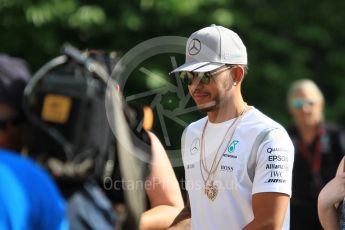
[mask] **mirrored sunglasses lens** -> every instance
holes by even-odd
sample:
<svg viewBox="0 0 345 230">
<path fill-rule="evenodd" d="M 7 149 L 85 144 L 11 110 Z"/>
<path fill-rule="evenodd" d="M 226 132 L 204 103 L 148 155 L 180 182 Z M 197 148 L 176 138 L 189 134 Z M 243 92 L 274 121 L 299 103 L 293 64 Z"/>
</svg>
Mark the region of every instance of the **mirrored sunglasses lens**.
<svg viewBox="0 0 345 230">
<path fill-rule="evenodd" d="M 304 104 L 303 101 L 299 99 L 296 99 L 292 101 L 292 107 L 297 109 L 301 109 L 302 108 Z"/>
<path fill-rule="evenodd" d="M 190 85 L 192 84 L 193 78 L 193 74 L 189 72 L 183 71 L 185 72 L 180 72 L 180 77 L 185 84 Z"/>
<path fill-rule="evenodd" d="M 304 105 L 313 106 L 317 103 L 316 102 L 311 100 L 296 99 L 292 101 L 292 107 L 297 108 L 295 109 L 299 109 L 303 108 Z"/>
<path fill-rule="evenodd" d="M 198 79 L 199 78 L 201 83 L 204 84 L 209 84 L 210 82 L 211 74 L 207 72 L 203 73 L 199 73 L 198 75 Z"/>
</svg>

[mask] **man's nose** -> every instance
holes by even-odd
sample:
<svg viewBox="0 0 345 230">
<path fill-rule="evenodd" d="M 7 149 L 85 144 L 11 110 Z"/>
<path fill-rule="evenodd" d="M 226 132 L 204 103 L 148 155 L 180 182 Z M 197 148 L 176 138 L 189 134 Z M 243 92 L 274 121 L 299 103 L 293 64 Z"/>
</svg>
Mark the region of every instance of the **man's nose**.
<svg viewBox="0 0 345 230">
<path fill-rule="evenodd" d="M 192 93 L 193 92 L 197 89 L 199 89 L 203 87 L 203 85 L 200 81 L 201 79 L 196 76 L 193 76 L 193 79 L 191 85 L 189 85 L 189 89 Z"/>
<path fill-rule="evenodd" d="M 301 109 L 303 112 L 308 112 L 312 109 L 312 105 L 308 104 L 309 103 L 304 103 Z"/>
</svg>

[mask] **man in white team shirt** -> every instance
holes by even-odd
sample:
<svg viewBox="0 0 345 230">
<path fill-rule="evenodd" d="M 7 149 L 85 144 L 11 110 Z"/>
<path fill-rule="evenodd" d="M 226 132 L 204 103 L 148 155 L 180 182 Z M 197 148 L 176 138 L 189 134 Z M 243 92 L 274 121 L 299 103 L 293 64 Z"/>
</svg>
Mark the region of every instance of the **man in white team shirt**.
<svg viewBox="0 0 345 230">
<path fill-rule="evenodd" d="M 171 72 L 179 75 L 188 86 L 189 91 L 199 110 L 207 112 L 207 116 L 191 124 L 186 128 L 182 137 L 182 155 L 185 169 L 186 183 L 190 204 L 177 218 L 175 227 L 188 223 L 188 212 L 191 212 L 191 223 L 192 229 L 203 230 L 218 229 L 289 229 L 289 204 L 291 193 L 291 179 L 294 150 L 293 144 L 284 128 L 252 106 L 246 104 L 241 93 L 241 84 L 247 71 L 247 55 L 246 48 L 239 36 L 231 30 L 220 26 L 212 25 L 192 33 L 186 44 L 186 63 Z"/>
</svg>

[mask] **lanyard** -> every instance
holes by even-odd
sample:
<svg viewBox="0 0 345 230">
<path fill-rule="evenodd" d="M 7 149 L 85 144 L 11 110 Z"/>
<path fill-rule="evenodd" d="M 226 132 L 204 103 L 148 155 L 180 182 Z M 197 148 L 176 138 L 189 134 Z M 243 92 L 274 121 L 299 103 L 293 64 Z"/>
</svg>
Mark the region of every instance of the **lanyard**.
<svg viewBox="0 0 345 230">
<path fill-rule="evenodd" d="M 324 129 L 320 128 L 319 128 L 317 132 L 316 142 L 315 144 L 314 153 L 311 153 L 309 148 L 308 147 L 304 142 L 300 141 L 299 146 L 299 148 L 304 158 L 309 164 L 313 173 L 315 174 L 320 172 L 321 168 L 322 153 L 321 152 L 322 148 L 321 139 L 324 134 Z"/>
</svg>

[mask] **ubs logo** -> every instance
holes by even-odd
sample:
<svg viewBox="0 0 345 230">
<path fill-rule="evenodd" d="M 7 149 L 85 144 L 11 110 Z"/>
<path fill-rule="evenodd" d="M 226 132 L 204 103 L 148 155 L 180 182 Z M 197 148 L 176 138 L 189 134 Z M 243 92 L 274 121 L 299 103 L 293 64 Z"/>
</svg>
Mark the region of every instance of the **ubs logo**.
<svg viewBox="0 0 345 230">
<path fill-rule="evenodd" d="M 195 55 L 199 53 L 201 49 L 201 42 L 197 39 L 192 39 L 189 44 L 188 49 L 188 53 L 191 55 Z"/>
<path fill-rule="evenodd" d="M 191 147 L 190 148 L 190 152 L 193 156 L 195 154 L 199 151 L 200 145 L 200 140 L 199 138 L 195 138 L 192 143 Z"/>
</svg>

